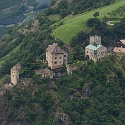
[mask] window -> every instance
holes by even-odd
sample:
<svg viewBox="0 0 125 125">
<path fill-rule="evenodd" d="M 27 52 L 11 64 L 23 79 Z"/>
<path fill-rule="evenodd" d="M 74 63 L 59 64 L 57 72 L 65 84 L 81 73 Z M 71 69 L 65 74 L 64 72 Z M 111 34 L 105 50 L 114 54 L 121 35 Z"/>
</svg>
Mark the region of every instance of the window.
<svg viewBox="0 0 125 125">
<path fill-rule="evenodd" d="M 88 54 L 88 51 L 87 52 Z"/>
<path fill-rule="evenodd" d="M 54 58 L 57 59 L 57 57 Z"/>
<path fill-rule="evenodd" d="M 61 60 L 61 57 L 60 58 Z"/>
<path fill-rule="evenodd" d="M 57 64 L 57 62 L 54 62 L 54 64 Z"/>
<path fill-rule="evenodd" d="M 63 56 L 66 57 L 66 55 Z"/>
<path fill-rule="evenodd" d="M 61 62 L 60 61 L 60 63 L 61 63 Z"/>
</svg>

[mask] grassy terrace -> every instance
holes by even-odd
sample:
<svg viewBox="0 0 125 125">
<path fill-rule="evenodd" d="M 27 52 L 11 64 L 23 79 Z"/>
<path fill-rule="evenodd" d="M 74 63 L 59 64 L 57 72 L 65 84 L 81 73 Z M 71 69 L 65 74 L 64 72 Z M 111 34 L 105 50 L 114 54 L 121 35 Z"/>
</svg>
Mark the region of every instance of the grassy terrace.
<svg viewBox="0 0 125 125">
<path fill-rule="evenodd" d="M 86 22 L 88 19 L 93 17 L 93 13 L 96 13 L 94 12 L 99 11 L 99 15 L 100 13 L 99 18 L 101 19 L 108 13 L 113 11 L 120 7 L 124 6 L 125 4 L 125 0 L 118 0 L 118 2 L 108 6 L 104 7 L 94 10 L 81 14 L 75 16 L 69 17 L 67 18 L 62 20 L 56 24 L 54 25 L 58 25 L 58 23 L 63 22 L 63 25 L 59 26 L 58 28 L 54 29 L 52 35 L 57 38 L 59 38 L 65 42 L 65 43 L 69 43 L 72 37 L 76 35 L 77 33 L 81 31 L 85 31 L 87 30 L 86 23 Z"/>
</svg>

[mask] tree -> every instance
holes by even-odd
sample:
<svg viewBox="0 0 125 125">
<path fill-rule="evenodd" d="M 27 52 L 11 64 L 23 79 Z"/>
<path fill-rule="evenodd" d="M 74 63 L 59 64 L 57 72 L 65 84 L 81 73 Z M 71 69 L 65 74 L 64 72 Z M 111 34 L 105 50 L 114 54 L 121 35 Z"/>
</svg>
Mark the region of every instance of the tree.
<svg viewBox="0 0 125 125">
<path fill-rule="evenodd" d="M 98 15 L 99 17 L 99 11 L 97 11 L 92 15 L 96 18 Z"/>
<path fill-rule="evenodd" d="M 95 18 L 91 18 L 87 20 L 87 26 L 90 27 L 98 27 L 101 23 L 101 21 L 99 19 Z"/>
</svg>

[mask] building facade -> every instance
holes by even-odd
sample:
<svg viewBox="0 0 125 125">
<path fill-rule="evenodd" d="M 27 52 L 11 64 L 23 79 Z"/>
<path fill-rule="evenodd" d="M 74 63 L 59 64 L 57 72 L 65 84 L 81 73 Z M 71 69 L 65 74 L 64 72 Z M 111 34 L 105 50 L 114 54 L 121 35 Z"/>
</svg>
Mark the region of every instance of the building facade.
<svg viewBox="0 0 125 125">
<path fill-rule="evenodd" d="M 105 57 L 106 53 L 106 47 L 105 47 L 101 45 L 93 46 L 95 45 L 88 45 L 85 49 L 85 56 L 94 61 L 95 62 L 98 60 L 100 60 Z"/>
<path fill-rule="evenodd" d="M 101 36 L 94 35 L 96 36 L 90 36 L 90 44 L 89 45 L 85 47 L 85 57 L 87 57 L 89 59 L 93 60 L 95 62 L 99 60 L 100 60 L 106 56 L 107 48 L 101 45 Z"/>
<path fill-rule="evenodd" d="M 20 64 L 17 64 L 11 68 L 11 84 L 12 82 L 15 86 L 19 81 L 19 76 L 20 68 L 21 68 Z"/>
<path fill-rule="evenodd" d="M 50 69 L 55 69 L 63 67 L 64 64 L 67 64 L 67 59 L 68 55 L 67 52 L 66 52 L 62 49 L 55 43 L 54 42 L 51 46 L 50 44 L 46 50 L 46 59 L 48 63 L 48 66 L 52 68 Z"/>
</svg>

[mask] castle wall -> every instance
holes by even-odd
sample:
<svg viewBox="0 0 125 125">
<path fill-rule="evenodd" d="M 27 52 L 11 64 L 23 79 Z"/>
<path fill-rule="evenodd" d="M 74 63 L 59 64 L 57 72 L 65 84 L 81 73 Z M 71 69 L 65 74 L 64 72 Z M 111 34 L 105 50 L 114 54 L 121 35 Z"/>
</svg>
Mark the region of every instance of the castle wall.
<svg viewBox="0 0 125 125">
<path fill-rule="evenodd" d="M 97 60 L 105 57 L 106 55 L 106 51 L 107 51 L 106 47 L 102 46 L 97 50 Z"/>
<path fill-rule="evenodd" d="M 64 64 L 67 64 L 68 60 L 68 54 L 64 52 Z"/>
<path fill-rule="evenodd" d="M 98 59 L 99 60 L 105 57 L 106 55 L 106 51 L 107 51 L 106 47 L 102 46 L 96 50 L 88 49 L 90 48 L 85 48 L 85 56 L 87 57 L 88 55 L 89 59 L 92 59 L 95 63 Z"/>
<path fill-rule="evenodd" d="M 52 54 L 48 52 L 46 52 L 46 59 L 48 63 L 48 66 L 52 68 L 52 62 L 53 62 L 52 58 Z"/>
<path fill-rule="evenodd" d="M 52 61 L 53 59 L 52 64 L 52 70 L 55 66 L 56 67 L 63 65 L 64 61 L 64 54 L 53 54 L 52 57 Z"/>
</svg>

